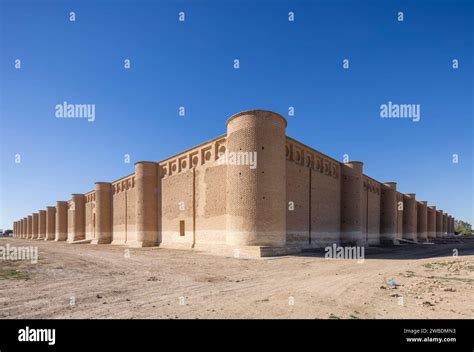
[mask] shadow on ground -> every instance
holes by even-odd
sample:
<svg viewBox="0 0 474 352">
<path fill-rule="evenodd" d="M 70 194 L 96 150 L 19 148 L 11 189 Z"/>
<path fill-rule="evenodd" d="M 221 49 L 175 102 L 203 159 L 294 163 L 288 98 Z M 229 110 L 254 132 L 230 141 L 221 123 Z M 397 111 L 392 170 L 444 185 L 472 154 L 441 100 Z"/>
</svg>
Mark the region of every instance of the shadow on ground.
<svg viewBox="0 0 474 352">
<path fill-rule="evenodd" d="M 436 239 L 433 242 L 416 244 L 406 243 L 389 246 L 373 246 L 365 248 L 365 260 L 376 259 L 399 259 L 403 260 L 410 259 L 421 259 L 443 257 L 453 257 L 456 253 L 458 257 L 474 255 L 474 236 L 464 236 L 462 237 L 449 237 Z M 325 257 L 326 252 L 324 248 L 307 250 L 299 254 L 293 255 L 300 257 Z"/>
</svg>

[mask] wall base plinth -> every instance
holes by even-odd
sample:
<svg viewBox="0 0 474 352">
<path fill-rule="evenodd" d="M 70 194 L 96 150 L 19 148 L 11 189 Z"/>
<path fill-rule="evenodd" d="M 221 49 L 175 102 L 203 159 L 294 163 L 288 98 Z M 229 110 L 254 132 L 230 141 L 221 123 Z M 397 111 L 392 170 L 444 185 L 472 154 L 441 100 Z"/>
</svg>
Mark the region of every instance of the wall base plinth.
<svg viewBox="0 0 474 352">
<path fill-rule="evenodd" d="M 257 258 L 272 257 L 288 255 L 301 253 L 303 248 L 296 246 L 275 247 L 261 246 L 241 246 L 243 247 L 232 248 L 233 253 L 233 257 L 238 258 Z"/>
<path fill-rule="evenodd" d="M 111 244 L 111 243 L 110 239 L 92 239 L 90 243 L 93 244 Z"/>
<path fill-rule="evenodd" d="M 114 240 L 109 244 L 114 245 L 126 245 L 126 242 L 123 240 Z"/>
<path fill-rule="evenodd" d="M 401 239 L 399 241 L 404 244 L 419 244 L 419 242 L 417 242 L 417 241 L 405 238 Z"/>
<path fill-rule="evenodd" d="M 341 246 L 368 246 L 367 237 L 366 239 L 366 234 L 365 234 L 361 232 L 346 232 L 342 235 L 341 233 Z"/>
<path fill-rule="evenodd" d="M 203 254 L 215 255 L 235 258 L 238 259 L 256 259 L 260 258 L 281 256 L 301 253 L 305 247 L 296 245 L 296 246 L 289 245 L 282 247 L 260 246 L 237 246 L 225 244 L 196 244 L 194 248 L 192 248 L 191 244 L 181 243 L 161 243 L 158 248 L 167 249 L 182 250 L 199 252 Z"/>
<path fill-rule="evenodd" d="M 89 239 L 84 239 L 80 240 L 68 240 L 67 243 L 72 244 L 90 244 L 91 242 L 91 240 Z"/>
<path fill-rule="evenodd" d="M 381 241 L 380 239 L 380 235 L 377 233 L 369 233 L 369 234 L 365 236 L 367 236 L 367 245 L 370 246 L 376 246 L 380 245 Z"/>
<path fill-rule="evenodd" d="M 339 245 L 340 239 L 340 232 L 311 232 L 311 242 L 309 242 L 308 233 L 287 233 L 287 238 L 286 247 L 318 248 L 324 248 L 328 246 L 332 246 L 334 244 Z"/>
<path fill-rule="evenodd" d="M 397 237 L 396 239 L 396 234 L 391 235 L 393 236 L 389 236 L 381 237 L 380 240 L 380 245 L 384 246 L 399 245 L 400 243 L 399 239 Z"/>
<path fill-rule="evenodd" d="M 150 247 L 155 247 L 159 245 L 156 242 L 152 241 L 128 241 L 128 242 L 124 244 L 129 247 L 135 248 Z"/>
<path fill-rule="evenodd" d="M 409 234 L 405 233 L 404 235 L 403 233 L 403 239 L 406 240 L 412 241 L 414 242 L 418 242 L 417 234 Z"/>
</svg>

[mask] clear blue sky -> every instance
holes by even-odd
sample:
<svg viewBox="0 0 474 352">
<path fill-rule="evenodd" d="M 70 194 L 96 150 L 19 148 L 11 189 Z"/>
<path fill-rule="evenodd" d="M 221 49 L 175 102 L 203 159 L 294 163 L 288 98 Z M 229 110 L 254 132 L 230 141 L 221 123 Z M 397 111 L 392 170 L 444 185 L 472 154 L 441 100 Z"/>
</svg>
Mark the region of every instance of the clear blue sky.
<svg viewBox="0 0 474 352">
<path fill-rule="evenodd" d="M 159 160 L 224 133 L 226 119 L 234 113 L 249 109 L 269 109 L 280 113 L 288 118 L 287 134 L 339 160 L 347 153 L 352 160 L 364 160 L 366 174 L 380 181 L 397 181 L 400 192 L 417 194 L 418 200 L 426 200 L 458 218 L 473 222 L 473 42 L 473 1 L 94 1 L 22 1 L 1 0 L 1 190 L 0 228 L 9 228 L 14 220 L 93 188 L 96 181 L 111 181 L 133 172 L 133 163 L 142 160 Z M 421 122 L 415 123 L 406 119 L 380 119 L 379 106 L 388 102 L 421 104 Z M 64 102 L 96 105 L 96 120 L 92 123 L 82 119 L 56 119 L 55 105 Z M 350 70 L 343 70 L 341 61 L 347 57 L 350 61 Z M 185 11 L 186 22 L 178 22 L 178 11 Z M 404 11 L 405 22 L 397 22 L 397 11 Z M 178 106 L 186 107 L 186 117 L 178 116 Z M 131 70 L 123 69 L 124 59 L 131 59 Z M 69 22 L 69 11 L 76 11 L 76 22 Z M 295 22 L 288 22 L 288 11 L 295 11 Z M 233 59 L 240 59 L 240 70 L 233 70 Z M 452 59 L 459 59 L 459 70 L 452 70 Z M 287 116 L 289 106 L 295 106 L 295 117 Z M 459 164 L 452 164 L 452 154 L 459 154 Z M 16 59 L 21 59 L 22 67 L 19 71 L 14 66 Z M 124 163 L 124 154 L 131 154 L 131 164 Z M 21 164 L 15 164 L 15 154 L 21 154 Z"/>
</svg>

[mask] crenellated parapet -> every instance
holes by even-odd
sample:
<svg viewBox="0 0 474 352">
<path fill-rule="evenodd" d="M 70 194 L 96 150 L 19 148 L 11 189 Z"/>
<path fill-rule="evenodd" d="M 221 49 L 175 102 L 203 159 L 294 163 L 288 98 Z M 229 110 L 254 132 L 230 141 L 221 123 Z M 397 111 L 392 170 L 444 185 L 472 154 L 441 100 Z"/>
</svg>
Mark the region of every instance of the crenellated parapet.
<svg viewBox="0 0 474 352">
<path fill-rule="evenodd" d="M 314 171 L 332 178 L 338 179 L 340 175 L 340 163 L 337 161 L 305 145 L 289 137 L 286 137 L 285 150 L 285 154 L 286 160 L 311 169 Z"/>
<path fill-rule="evenodd" d="M 363 185 L 363 189 L 366 191 L 379 195 L 381 194 L 382 184 L 379 182 L 369 178 L 368 176 L 364 175 Z"/>
<path fill-rule="evenodd" d="M 159 165 L 161 178 L 164 178 L 203 166 L 218 159 L 220 155 L 226 153 L 226 136 L 224 135 L 190 149 L 186 151 L 164 160 L 158 163 Z"/>
<path fill-rule="evenodd" d="M 128 175 L 111 183 L 113 195 L 119 194 L 119 193 L 128 191 L 129 190 L 135 188 L 135 173 Z"/>
<path fill-rule="evenodd" d="M 85 203 L 87 204 L 94 203 L 96 200 L 95 189 L 84 194 L 85 198 Z"/>
</svg>

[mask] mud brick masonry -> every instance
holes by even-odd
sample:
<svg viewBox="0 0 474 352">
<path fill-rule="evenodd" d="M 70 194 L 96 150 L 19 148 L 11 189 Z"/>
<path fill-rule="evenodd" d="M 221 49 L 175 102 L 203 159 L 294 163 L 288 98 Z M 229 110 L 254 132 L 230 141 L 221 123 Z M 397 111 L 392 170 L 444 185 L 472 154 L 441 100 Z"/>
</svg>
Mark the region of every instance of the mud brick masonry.
<svg viewBox="0 0 474 352">
<path fill-rule="evenodd" d="M 221 136 L 159 162 L 137 161 L 134 173 L 112 182 L 97 182 L 94 189 L 84 194 L 72 194 L 70 201 L 61 201 L 14 223 L 14 236 L 20 238 L 77 243 L 124 245 L 134 247 L 154 246 L 208 251 L 213 253 L 259 257 L 286 254 L 333 244 L 348 245 L 392 245 L 402 242 L 425 242 L 454 232 L 454 218 L 424 201 L 417 201 L 415 195 L 399 193 L 395 182 L 380 182 L 363 174 L 363 163 L 359 161 L 341 163 L 287 136 L 285 131 L 287 122 L 281 115 L 270 111 L 254 110 L 237 113 L 227 121 L 227 133 Z M 256 152 L 256 167 L 219 162 L 219 155 L 242 155 Z"/>
</svg>

